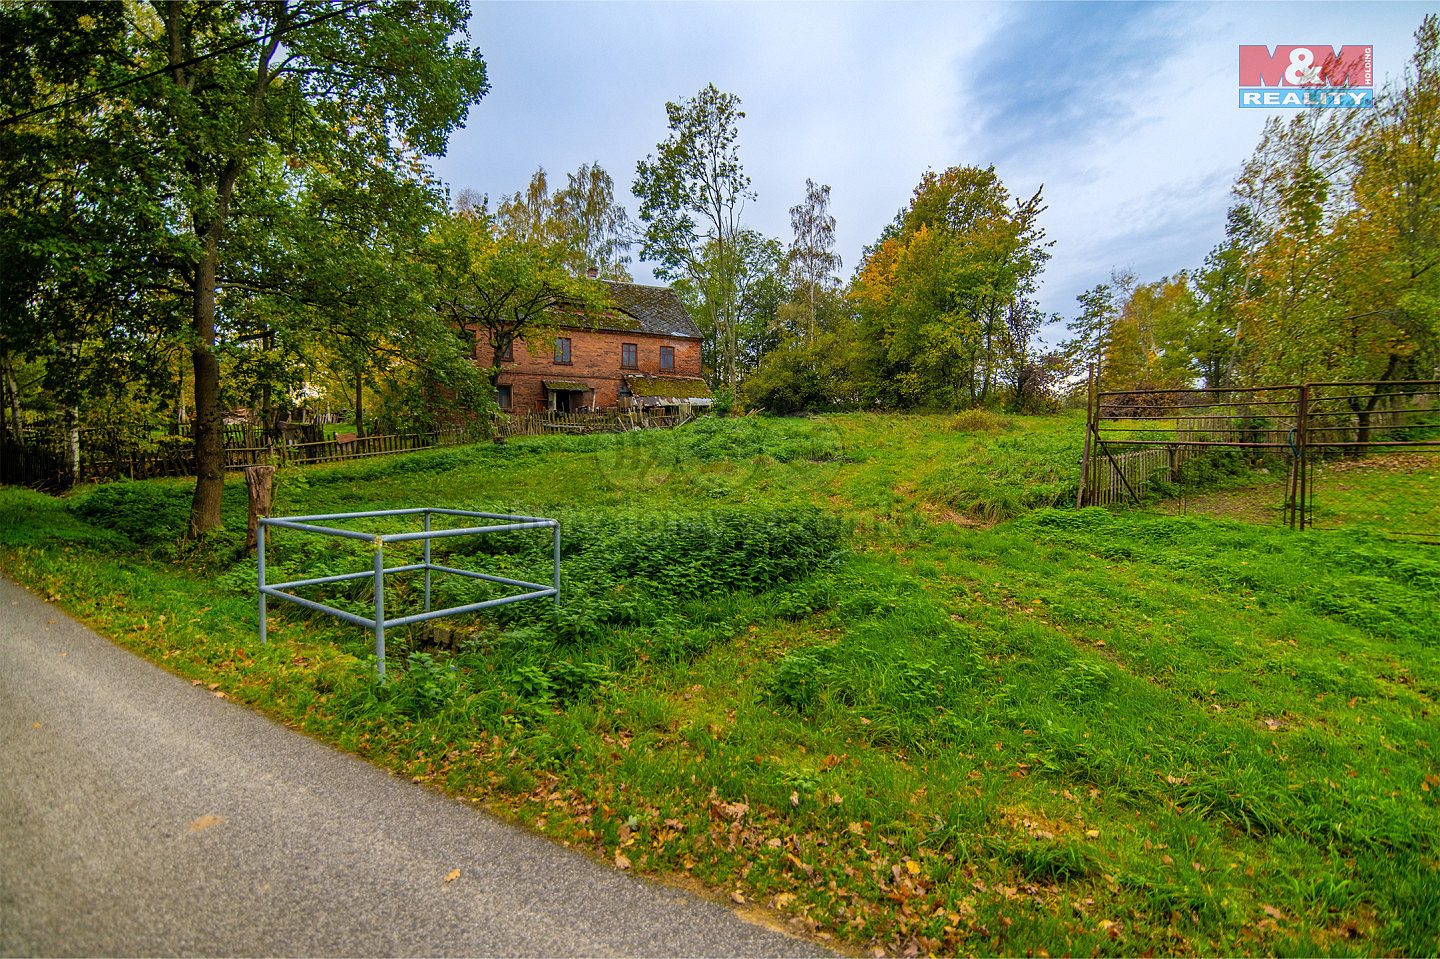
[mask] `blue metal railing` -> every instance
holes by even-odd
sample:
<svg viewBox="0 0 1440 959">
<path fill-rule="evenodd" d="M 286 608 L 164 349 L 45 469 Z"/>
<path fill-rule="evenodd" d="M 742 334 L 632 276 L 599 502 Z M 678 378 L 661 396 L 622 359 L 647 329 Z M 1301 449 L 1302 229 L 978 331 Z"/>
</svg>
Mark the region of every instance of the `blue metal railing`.
<svg viewBox="0 0 1440 959">
<path fill-rule="evenodd" d="M 284 600 L 374 630 L 377 674 L 383 679 L 385 668 L 385 629 L 521 601 L 551 597 L 559 604 L 560 527 L 556 519 L 476 512 L 431 507 L 376 511 L 265 518 L 258 519 L 257 540 L 257 596 L 260 641 L 267 642 L 266 597 Z M 553 574 L 551 587 L 432 563 L 431 541 L 440 538 L 544 528 L 553 529 Z M 267 526 L 374 542 L 374 570 L 276 583 L 266 583 L 265 551 Z M 457 575 L 528 590 L 522 593 L 439 610 L 431 610 L 432 574 L 437 572 Z M 293 589 L 365 578 L 373 580 L 374 616 L 369 618 L 284 592 Z M 424 612 L 386 620 L 384 613 L 384 575 L 424 570 Z M 330 521 L 393 516 L 423 516 L 423 529 L 415 532 L 384 534 L 367 533 L 316 524 Z M 384 564 L 384 549 L 387 544 L 417 541 L 424 540 L 423 562 L 387 568 Z M 505 521 L 501 524 L 437 530 L 431 530 L 431 515 L 439 515 Z"/>
</svg>

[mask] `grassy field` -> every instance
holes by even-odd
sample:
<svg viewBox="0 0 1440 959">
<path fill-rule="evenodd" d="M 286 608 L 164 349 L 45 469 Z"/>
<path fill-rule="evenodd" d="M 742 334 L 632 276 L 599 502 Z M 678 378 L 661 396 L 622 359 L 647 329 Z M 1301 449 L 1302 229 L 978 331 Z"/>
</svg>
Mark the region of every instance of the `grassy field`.
<svg viewBox="0 0 1440 959">
<path fill-rule="evenodd" d="M 195 546 L 180 543 L 190 489 L 182 482 L 121 483 L 56 500 L 20 490 L 0 490 L 0 556 L 7 571 L 138 653 L 324 739 L 625 868 L 698 888 L 840 949 L 893 954 L 1434 954 L 1440 950 L 1440 773 L 1435 698 L 1440 685 L 1440 548 L 1367 532 L 1393 518 L 1416 529 L 1440 504 L 1435 463 L 1408 461 L 1327 471 L 1316 511 L 1334 531 L 1282 531 L 1264 477 L 1216 470 L 1219 494 L 1190 489 L 1184 511 L 1073 509 L 1081 435 L 1077 418 L 835 416 L 813 420 L 703 420 L 671 433 L 521 439 L 278 474 L 279 515 L 428 505 L 557 516 L 564 526 L 563 605 L 519 604 L 462 620 L 459 651 L 428 651 L 421 626 L 389 634 L 390 681 L 378 684 L 365 631 L 272 602 L 270 645 L 255 639 L 254 561 L 243 554 L 244 484 L 226 486 L 227 531 Z M 549 579 L 549 539 L 516 533 L 435 546 L 441 562 L 522 579 Z M 268 553 L 272 579 L 368 569 L 369 547 L 281 532 Z M 451 576 L 437 580 L 436 603 L 453 604 L 491 596 L 487 585 Z M 418 582 L 387 579 L 387 613 L 419 609 Z M 366 611 L 369 589 L 353 584 L 305 593 Z M 1226 502 L 1269 526 L 1213 518 Z M 400 522 L 351 528 L 398 531 Z"/>
</svg>

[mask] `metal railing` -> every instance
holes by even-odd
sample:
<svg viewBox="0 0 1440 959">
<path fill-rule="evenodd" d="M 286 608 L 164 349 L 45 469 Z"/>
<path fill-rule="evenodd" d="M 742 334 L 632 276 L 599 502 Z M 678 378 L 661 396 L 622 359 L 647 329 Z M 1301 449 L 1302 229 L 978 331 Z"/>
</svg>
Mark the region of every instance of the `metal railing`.
<svg viewBox="0 0 1440 959">
<path fill-rule="evenodd" d="M 429 507 L 407 509 L 265 518 L 257 519 L 257 597 L 260 641 L 267 642 L 266 597 L 284 600 L 374 630 L 377 674 L 383 679 L 385 668 L 385 629 L 532 599 L 551 597 L 559 604 L 560 527 L 555 519 L 468 511 Z M 431 540 L 442 538 L 543 528 L 553 529 L 553 567 L 551 587 L 432 563 Z M 270 527 L 281 528 L 374 542 L 373 570 L 267 584 L 265 563 L 266 531 Z M 437 572 L 457 575 L 528 590 L 526 592 L 439 610 L 431 610 L 432 574 Z M 363 579 L 373 579 L 374 617 L 370 618 L 290 594 L 285 590 Z M 424 571 L 424 612 L 386 620 L 384 602 L 384 576 L 390 574 Z M 315 524 L 322 522 L 394 516 L 423 516 L 422 531 L 385 534 L 368 533 Z M 418 541 L 424 540 L 423 562 L 385 568 L 384 549 L 387 544 Z M 502 524 L 431 530 L 431 515 L 440 515 L 506 521 Z"/>
</svg>

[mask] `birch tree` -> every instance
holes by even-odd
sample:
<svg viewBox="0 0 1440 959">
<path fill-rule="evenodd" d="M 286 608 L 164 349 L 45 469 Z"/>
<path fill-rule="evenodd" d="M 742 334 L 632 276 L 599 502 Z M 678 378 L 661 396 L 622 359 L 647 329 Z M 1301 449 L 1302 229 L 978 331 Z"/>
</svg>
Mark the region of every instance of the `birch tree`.
<svg viewBox="0 0 1440 959">
<path fill-rule="evenodd" d="M 721 92 L 711 83 L 693 98 L 666 104 L 670 135 L 657 146 L 657 151 L 638 163 L 633 192 L 641 201 L 639 216 L 644 226 L 641 257 L 658 263 L 655 274 L 666 280 L 687 279 L 702 295 L 707 319 L 717 332 L 717 354 L 714 365 L 720 385 L 731 390 L 737 384 L 739 349 L 738 239 L 745 202 L 756 199 L 738 153 L 738 123 L 744 116 L 738 96 Z"/>
</svg>

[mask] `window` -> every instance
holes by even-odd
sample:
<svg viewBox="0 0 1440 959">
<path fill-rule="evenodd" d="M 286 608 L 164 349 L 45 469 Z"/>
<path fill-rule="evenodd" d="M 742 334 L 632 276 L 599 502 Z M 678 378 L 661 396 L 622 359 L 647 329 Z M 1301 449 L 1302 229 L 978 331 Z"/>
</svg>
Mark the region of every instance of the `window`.
<svg viewBox="0 0 1440 959">
<path fill-rule="evenodd" d="M 500 358 L 502 362 L 514 362 L 513 347 L 513 339 L 509 342 L 507 342 L 502 353 Z"/>
<path fill-rule="evenodd" d="M 496 397 L 498 407 L 502 409 L 512 409 L 512 387 L 509 385 L 498 385 Z"/>
<path fill-rule="evenodd" d="M 674 348 L 669 346 L 662 346 L 660 349 L 660 369 L 666 371 L 673 371 L 675 367 L 674 364 Z"/>
<path fill-rule="evenodd" d="M 623 343 L 622 347 L 621 366 L 627 368 L 638 368 L 637 345 L 632 343 Z"/>
<path fill-rule="evenodd" d="M 555 342 L 554 362 L 557 364 L 571 364 L 571 342 L 570 338 L 558 337 Z"/>
</svg>

